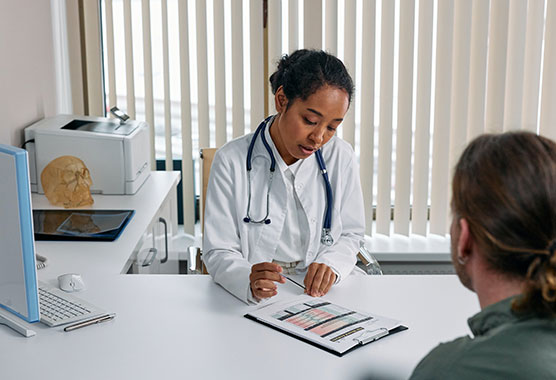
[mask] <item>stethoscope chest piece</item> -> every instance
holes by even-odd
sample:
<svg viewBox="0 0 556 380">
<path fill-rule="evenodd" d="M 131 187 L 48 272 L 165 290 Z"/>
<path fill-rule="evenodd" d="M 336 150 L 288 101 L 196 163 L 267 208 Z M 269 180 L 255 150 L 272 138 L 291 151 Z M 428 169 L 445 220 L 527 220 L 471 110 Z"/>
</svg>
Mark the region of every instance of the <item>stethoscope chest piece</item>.
<svg viewBox="0 0 556 380">
<path fill-rule="evenodd" d="M 331 234 L 329 229 L 323 228 L 321 238 L 321 243 L 327 246 L 332 246 L 334 240 Z"/>
</svg>

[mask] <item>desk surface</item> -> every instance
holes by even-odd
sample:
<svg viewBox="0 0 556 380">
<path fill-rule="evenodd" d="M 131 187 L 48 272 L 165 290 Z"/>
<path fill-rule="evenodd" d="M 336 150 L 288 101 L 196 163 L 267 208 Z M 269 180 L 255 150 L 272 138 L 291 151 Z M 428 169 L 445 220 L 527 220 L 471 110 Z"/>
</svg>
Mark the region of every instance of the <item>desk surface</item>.
<svg viewBox="0 0 556 380">
<path fill-rule="evenodd" d="M 39 279 L 56 286 L 56 278 L 60 273 L 75 272 L 83 274 L 89 288 L 77 296 L 118 315 L 113 321 L 65 333 L 61 327 L 49 328 L 39 323 L 29 326 L 38 333 L 35 337 L 26 339 L 0 324 L 0 378 L 7 380 L 38 377 L 42 380 L 68 378 L 91 379 L 107 379 L 200 378 L 204 379 L 237 378 L 298 379 L 317 378 L 322 379 L 407 378 L 420 359 L 438 343 L 469 333 L 465 320 L 479 310 L 477 298 L 460 284 L 456 276 L 350 276 L 325 297 L 332 302 L 401 320 L 409 326 L 408 330 L 358 349 L 340 358 L 242 317 L 254 307 L 242 303 L 213 282 L 209 276 L 149 275 L 121 275 L 129 263 L 129 257 L 139 238 L 164 200 L 159 194 L 167 194 L 179 179 L 178 174 L 156 172 L 135 196 L 96 196 L 95 208 L 134 208 L 138 212 L 117 242 L 37 242 L 37 251 L 48 257 L 50 265 L 39 273 Z M 300 290 L 289 282 L 280 286 L 279 297 L 298 294 Z M 34 195 L 33 201 L 34 208 L 50 208 L 43 197 Z"/>
<path fill-rule="evenodd" d="M 35 337 L 26 339 L 0 325 L 0 365 L 3 380 L 39 377 L 43 379 L 78 378 L 83 379 L 223 378 L 318 379 L 361 379 L 366 375 L 374 378 L 407 378 L 420 359 L 439 342 L 469 333 L 465 320 L 480 309 L 475 295 L 465 289 L 455 276 L 350 276 L 339 286 L 333 287 L 326 298 L 333 302 L 403 320 L 411 329 L 358 349 L 340 358 L 242 317 L 245 313 L 253 308 L 242 303 L 213 282 L 209 276 L 137 275 L 92 275 L 88 277 L 88 288 L 80 296 L 117 315 L 116 320 L 66 333 L 60 328 L 49 328 L 41 324 L 34 324 Z M 298 288 L 288 283 L 280 286 L 279 296 L 299 293 Z"/>
</svg>

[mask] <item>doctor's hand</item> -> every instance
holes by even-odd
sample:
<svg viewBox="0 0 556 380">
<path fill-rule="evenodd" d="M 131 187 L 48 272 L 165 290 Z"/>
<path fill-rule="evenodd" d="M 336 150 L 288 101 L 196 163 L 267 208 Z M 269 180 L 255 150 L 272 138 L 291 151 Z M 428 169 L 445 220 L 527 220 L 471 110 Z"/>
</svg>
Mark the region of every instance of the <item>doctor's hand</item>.
<svg viewBox="0 0 556 380">
<path fill-rule="evenodd" d="M 314 297 L 319 297 L 325 295 L 330 289 L 336 280 L 336 275 L 328 265 L 320 263 L 313 263 L 309 265 L 304 281 L 305 287 L 305 293 L 306 293 Z"/>
<path fill-rule="evenodd" d="M 252 266 L 250 277 L 250 286 L 253 296 L 258 299 L 269 298 L 277 294 L 277 287 L 275 282 L 284 283 L 285 279 L 279 274 L 282 272 L 282 268 L 276 264 L 268 262 L 263 262 Z"/>
</svg>

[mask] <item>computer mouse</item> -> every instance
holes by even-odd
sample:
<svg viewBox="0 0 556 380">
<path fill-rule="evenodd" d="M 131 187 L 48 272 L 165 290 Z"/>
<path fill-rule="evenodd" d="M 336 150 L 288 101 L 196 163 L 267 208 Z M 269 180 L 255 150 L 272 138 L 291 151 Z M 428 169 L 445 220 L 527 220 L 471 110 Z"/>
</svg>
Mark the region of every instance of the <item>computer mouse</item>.
<svg viewBox="0 0 556 380">
<path fill-rule="evenodd" d="M 69 292 L 73 292 L 80 291 L 85 289 L 85 284 L 81 275 L 74 273 L 69 273 L 58 276 L 58 280 L 59 288 L 64 291 Z"/>
</svg>

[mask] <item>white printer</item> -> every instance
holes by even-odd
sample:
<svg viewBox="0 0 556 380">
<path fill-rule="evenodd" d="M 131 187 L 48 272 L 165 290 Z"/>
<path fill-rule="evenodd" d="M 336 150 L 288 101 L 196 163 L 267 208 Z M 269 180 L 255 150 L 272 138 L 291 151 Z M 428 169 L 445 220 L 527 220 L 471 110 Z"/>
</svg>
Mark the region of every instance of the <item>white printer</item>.
<svg viewBox="0 0 556 380">
<path fill-rule="evenodd" d="M 66 115 L 60 115 L 44 119 L 24 129 L 25 141 L 25 147 L 29 154 L 31 188 L 33 192 L 44 193 L 40 179 L 43 169 L 55 158 L 66 155 L 75 156 L 82 160 L 89 170 L 93 183 L 90 189 L 93 194 L 135 194 L 150 174 L 150 156 L 149 129 L 147 123 L 131 120 L 123 122 L 117 119 L 84 116 Z"/>
</svg>

